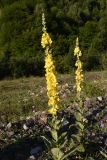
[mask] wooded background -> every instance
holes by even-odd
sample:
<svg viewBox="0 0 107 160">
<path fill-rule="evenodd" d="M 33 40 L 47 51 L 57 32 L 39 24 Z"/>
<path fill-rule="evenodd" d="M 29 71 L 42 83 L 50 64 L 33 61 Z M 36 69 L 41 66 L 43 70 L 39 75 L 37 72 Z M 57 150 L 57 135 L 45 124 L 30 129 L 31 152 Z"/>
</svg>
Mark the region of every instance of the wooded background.
<svg viewBox="0 0 107 160">
<path fill-rule="evenodd" d="M 41 47 L 42 23 L 41 21 L 42 11 L 44 11 L 46 16 L 47 25 L 47 29 L 53 41 L 52 49 L 53 56 L 55 61 L 56 69 L 59 73 L 69 73 L 74 69 L 75 65 L 75 58 L 73 54 L 75 43 L 76 37 L 79 36 L 81 50 L 83 54 L 82 58 L 84 70 L 99 70 L 107 68 L 107 0 L 0 0 L 0 79 L 7 77 L 17 77 L 35 75 L 44 75 L 44 51 Z"/>
</svg>

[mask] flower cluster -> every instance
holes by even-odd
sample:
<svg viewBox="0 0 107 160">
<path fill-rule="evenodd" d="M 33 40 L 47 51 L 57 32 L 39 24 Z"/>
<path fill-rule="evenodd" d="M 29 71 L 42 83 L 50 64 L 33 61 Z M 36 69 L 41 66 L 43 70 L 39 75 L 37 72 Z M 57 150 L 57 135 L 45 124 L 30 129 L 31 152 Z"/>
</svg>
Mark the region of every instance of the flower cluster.
<svg viewBox="0 0 107 160">
<path fill-rule="evenodd" d="M 55 115 L 56 114 L 59 107 L 58 108 L 59 99 L 57 89 L 57 80 L 55 74 L 55 67 L 54 65 L 52 56 L 50 47 L 52 43 L 52 41 L 48 33 L 47 34 L 45 23 L 46 25 L 44 14 L 42 16 L 43 32 L 42 38 L 41 40 L 41 44 L 44 49 L 45 47 L 45 65 L 46 75 L 45 73 L 47 84 L 47 94 L 49 99 L 48 104 L 48 105 L 52 107 L 47 111 L 53 115 Z"/>
<path fill-rule="evenodd" d="M 42 47 L 45 48 L 47 46 L 51 46 L 52 42 L 52 41 L 48 33 L 46 32 L 44 32 L 42 36 L 41 43 Z"/>
<path fill-rule="evenodd" d="M 52 41 L 48 33 L 47 34 L 46 26 L 45 17 L 43 12 L 42 17 L 42 23 L 43 27 L 42 31 L 43 31 L 41 42 L 42 47 L 45 48 L 48 46 L 51 46 L 52 42 Z"/>
<path fill-rule="evenodd" d="M 83 80 L 82 68 L 82 64 L 80 58 L 78 57 L 82 56 L 81 49 L 80 51 L 79 45 L 79 41 L 77 36 L 76 42 L 76 46 L 74 50 L 74 55 L 77 56 L 77 60 L 75 64 L 75 65 L 77 68 L 76 73 L 75 71 L 76 76 L 75 80 L 76 78 L 76 85 L 77 93 L 80 93 L 81 91 L 81 83 Z"/>
</svg>

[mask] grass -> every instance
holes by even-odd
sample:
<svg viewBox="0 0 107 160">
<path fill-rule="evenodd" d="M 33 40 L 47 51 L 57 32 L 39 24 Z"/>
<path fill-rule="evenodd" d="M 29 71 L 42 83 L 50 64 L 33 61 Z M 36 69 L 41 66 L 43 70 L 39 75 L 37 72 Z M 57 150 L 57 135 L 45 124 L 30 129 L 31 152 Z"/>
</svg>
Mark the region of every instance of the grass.
<svg viewBox="0 0 107 160">
<path fill-rule="evenodd" d="M 40 138 L 40 135 L 44 135 L 44 131 L 41 127 L 35 128 L 35 125 L 31 130 L 31 126 L 26 132 L 23 128 L 23 124 L 19 130 L 15 125 L 8 129 L 7 124 L 3 123 L 5 122 L 7 123 L 11 121 L 16 121 L 22 119 L 24 119 L 30 115 L 34 115 L 38 113 L 38 111 L 43 111 L 48 109 L 47 105 L 48 99 L 46 93 L 46 82 L 44 77 L 30 77 L 28 78 L 23 78 L 12 80 L 4 80 L 0 81 L 0 120 L 4 122 L 0 124 L 6 125 L 5 129 L 1 129 L 1 133 L 0 138 L 6 140 L 6 142 L 11 143 L 17 139 L 16 143 L 8 146 L 8 154 L 11 156 L 15 147 L 17 153 L 21 152 L 17 149 L 18 147 L 23 151 L 22 155 L 27 156 L 29 155 L 29 147 L 27 151 L 23 150 L 22 149 L 25 144 L 24 139 L 26 135 L 27 138 L 30 133 L 30 136 L 34 135 Z M 88 108 L 86 115 L 89 114 L 88 119 L 85 129 L 84 143 L 86 140 L 84 155 L 81 153 L 81 156 L 86 157 L 87 155 L 87 160 L 95 158 L 101 160 L 105 158 L 99 153 L 105 146 L 105 134 L 107 129 L 105 126 L 105 122 L 103 123 L 104 127 L 101 127 L 101 123 L 106 112 L 106 108 L 103 108 L 103 103 L 98 103 L 100 108 L 96 108 L 99 106 L 92 104 L 91 108 Z M 102 72 L 86 72 L 84 75 L 85 81 L 84 79 L 83 95 L 85 94 L 86 97 L 95 97 L 100 96 L 107 95 L 107 70 Z M 58 75 L 58 88 L 62 106 L 66 107 L 70 106 L 72 102 L 75 98 L 75 84 L 74 73 L 67 75 Z M 72 121 L 71 118 L 77 111 L 73 108 L 68 108 L 68 112 L 65 112 L 64 118 L 71 117 L 66 120 L 70 121 L 70 126 L 71 124 L 76 125 L 76 121 Z M 75 128 L 72 128 L 72 131 L 68 130 L 69 134 L 74 134 L 78 137 L 79 130 L 77 134 L 75 132 Z M 1 156 L 2 158 L 6 154 L 7 156 L 7 151 L 5 154 L 5 148 L 4 148 Z M 47 152 L 43 152 L 41 156 L 44 158 L 44 153 L 48 156 Z M 71 155 L 70 159 L 74 158 L 75 160 L 75 155 Z M 14 135 L 8 136 L 13 130 Z M 27 124 L 27 118 L 26 121 L 20 121 L 24 123 Z M 23 135 L 23 138 L 18 138 Z M 41 160 L 41 157 L 37 158 Z M 93 134 L 94 136 L 94 142 L 93 139 Z M 32 132 L 28 132 L 32 130 Z M 61 118 L 62 120 L 62 115 Z M 80 150 L 81 151 L 81 147 Z"/>
<path fill-rule="evenodd" d="M 23 78 L 12 80 L 1 80 L 0 83 L 0 116 L 2 120 L 9 121 L 14 121 L 33 114 L 38 111 L 42 111 L 47 109 L 47 101 L 48 101 L 46 93 L 46 85 L 45 78 L 43 77 L 31 77 L 29 78 Z M 98 72 L 86 72 L 85 75 L 84 74 L 86 86 L 90 86 L 87 88 L 85 88 L 88 97 L 99 96 L 105 93 L 107 96 L 107 71 L 102 71 Z M 75 81 L 74 76 L 74 74 L 68 74 L 66 75 L 58 75 L 59 91 L 60 92 L 61 102 L 63 106 L 67 106 L 71 100 L 72 99 L 73 99 L 75 95 L 74 91 L 75 87 L 73 86 Z M 105 90 L 105 92 L 102 91 Z"/>
</svg>

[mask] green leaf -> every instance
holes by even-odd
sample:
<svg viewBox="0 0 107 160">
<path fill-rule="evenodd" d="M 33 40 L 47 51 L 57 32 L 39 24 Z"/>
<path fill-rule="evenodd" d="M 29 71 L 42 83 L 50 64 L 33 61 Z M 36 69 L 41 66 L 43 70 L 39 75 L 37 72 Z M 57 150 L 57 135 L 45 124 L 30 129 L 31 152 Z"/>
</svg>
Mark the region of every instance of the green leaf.
<svg viewBox="0 0 107 160">
<path fill-rule="evenodd" d="M 51 141 L 48 140 L 45 136 L 41 136 L 43 139 L 48 149 L 50 149 L 50 148 L 52 144 L 51 145 Z"/>
<path fill-rule="evenodd" d="M 77 141 L 80 142 L 81 138 L 81 136 L 79 135 L 72 135 L 72 138 Z"/>
<path fill-rule="evenodd" d="M 59 148 L 52 148 L 51 150 L 52 156 L 55 158 L 53 159 L 61 160 L 61 159 L 64 154 Z"/>
<path fill-rule="evenodd" d="M 58 136 L 57 131 L 53 129 L 51 132 L 53 138 L 57 143 L 58 139 Z"/>
<path fill-rule="evenodd" d="M 60 149 L 64 148 L 64 147 L 68 141 L 66 140 L 64 140 L 62 144 L 60 144 L 59 148 L 62 148 Z"/>
<path fill-rule="evenodd" d="M 68 152 L 64 154 L 63 158 L 60 160 L 63 160 L 69 156 L 70 155 L 74 153 L 77 149 L 77 147 L 73 149 L 68 151 Z"/>
<path fill-rule="evenodd" d="M 84 129 L 84 125 L 80 122 L 76 122 L 76 123 L 79 127 L 82 131 Z"/>
<path fill-rule="evenodd" d="M 85 150 L 83 144 L 80 144 L 77 148 L 78 151 L 81 152 L 85 152 Z"/>
<path fill-rule="evenodd" d="M 77 112 L 76 115 L 76 120 L 80 122 L 82 121 L 83 117 L 81 113 Z"/>
<path fill-rule="evenodd" d="M 74 148 L 76 144 L 75 143 L 73 139 L 71 139 L 70 142 L 70 148 Z"/>
<path fill-rule="evenodd" d="M 49 123 L 51 123 L 51 127 L 56 130 L 58 130 L 60 127 L 60 120 L 58 120 L 55 116 L 53 120 L 52 118 L 52 121 Z"/>
<path fill-rule="evenodd" d="M 59 137 L 59 141 L 63 139 L 64 141 L 65 136 L 66 138 L 67 132 L 62 133 Z"/>
</svg>

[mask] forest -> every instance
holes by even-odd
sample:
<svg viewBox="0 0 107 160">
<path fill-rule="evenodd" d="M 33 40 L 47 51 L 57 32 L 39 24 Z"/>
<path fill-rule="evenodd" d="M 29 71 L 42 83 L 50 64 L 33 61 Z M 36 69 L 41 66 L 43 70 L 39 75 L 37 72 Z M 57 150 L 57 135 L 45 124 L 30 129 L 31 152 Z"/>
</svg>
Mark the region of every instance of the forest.
<svg viewBox="0 0 107 160">
<path fill-rule="evenodd" d="M 44 75 L 44 51 L 41 47 L 42 23 L 41 17 L 43 12 L 45 13 L 47 29 L 50 35 L 53 42 L 52 45 L 52 52 L 55 63 L 56 69 L 58 73 L 69 73 L 73 71 L 75 67 L 75 58 L 73 55 L 76 37 L 78 36 L 79 38 L 81 50 L 83 54 L 82 58 L 83 66 L 84 71 L 103 70 L 107 69 L 107 14 L 107 1 L 105 0 L 42 0 L 0 0 L 0 79 L 9 78 L 7 77 L 14 78 L 25 76 L 29 76 L 33 75 L 42 76 Z"/>
</svg>

